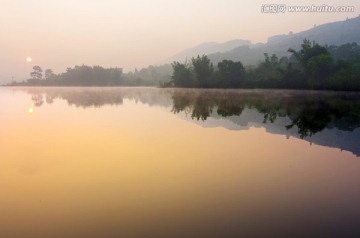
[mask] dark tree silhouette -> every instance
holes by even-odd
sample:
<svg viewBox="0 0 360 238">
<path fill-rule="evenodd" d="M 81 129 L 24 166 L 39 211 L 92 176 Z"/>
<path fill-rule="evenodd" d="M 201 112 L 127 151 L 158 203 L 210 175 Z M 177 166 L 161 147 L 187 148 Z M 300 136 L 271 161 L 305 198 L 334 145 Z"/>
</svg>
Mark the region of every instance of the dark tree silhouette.
<svg viewBox="0 0 360 238">
<path fill-rule="evenodd" d="M 190 67 L 187 63 L 183 64 L 182 64 L 178 62 L 174 62 L 171 64 L 173 68 L 173 71 L 172 82 L 175 86 L 180 87 L 194 87 L 195 85 L 194 79 L 192 75 Z"/>
<path fill-rule="evenodd" d="M 45 72 L 45 79 L 49 79 L 54 76 L 53 70 L 51 69 L 46 69 Z"/>
<path fill-rule="evenodd" d="M 214 85 L 212 83 L 211 81 L 213 76 L 214 70 L 213 64 L 211 63 L 209 59 L 206 55 L 202 55 L 200 58 L 199 54 L 196 58 L 191 59 L 193 67 L 194 72 L 196 79 L 198 87 L 203 88 L 208 88 Z"/>
<path fill-rule="evenodd" d="M 222 60 L 224 61 L 218 63 L 218 67 L 219 83 L 220 87 L 227 88 L 239 88 L 244 80 L 245 76 L 245 69 L 241 62 L 234 62 L 230 60 Z"/>
<path fill-rule="evenodd" d="M 33 66 L 33 72 L 30 73 L 30 74 L 32 78 L 32 79 L 37 80 L 41 80 L 42 78 L 42 73 L 43 71 L 40 66 Z"/>
</svg>

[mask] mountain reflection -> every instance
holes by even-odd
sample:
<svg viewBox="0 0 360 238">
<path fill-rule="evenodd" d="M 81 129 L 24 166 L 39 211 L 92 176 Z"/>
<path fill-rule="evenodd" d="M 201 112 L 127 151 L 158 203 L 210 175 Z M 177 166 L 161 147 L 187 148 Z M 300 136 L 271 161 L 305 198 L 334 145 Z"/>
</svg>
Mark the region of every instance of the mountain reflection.
<svg viewBox="0 0 360 238">
<path fill-rule="evenodd" d="M 360 146 L 355 142 L 360 133 L 360 94 L 354 93 L 321 92 L 274 90 L 214 90 L 180 89 L 131 88 L 28 88 L 24 89 L 29 93 L 36 107 L 43 106 L 45 97 L 46 103 L 51 104 L 57 99 L 65 100 L 68 104 L 83 108 L 94 107 L 101 107 L 107 105 L 122 105 L 125 99 L 130 100 L 151 106 L 159 106 L 167 108 L 174 114 L 182 115 L 194 122 L 208 128 L 207 120 L 212 119 L 214 124 L 233 130 L 249 129 L 249 125 L 265 127 L 268 132 L 301 138 L 313 143 L 352 151 L 355 155 L 360 155 Z M 232 125 L 228 126 L 230 121 Z"/>
</svg>

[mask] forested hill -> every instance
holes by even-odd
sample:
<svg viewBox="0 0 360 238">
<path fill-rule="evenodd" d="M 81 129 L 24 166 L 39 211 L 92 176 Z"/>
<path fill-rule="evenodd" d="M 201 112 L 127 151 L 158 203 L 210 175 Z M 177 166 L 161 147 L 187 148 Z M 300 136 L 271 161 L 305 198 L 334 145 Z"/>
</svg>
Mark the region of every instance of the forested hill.
<svg viewBox="0 0 360 238">
<path fill-rule="evenodd" d="M 213 63 L 217 63 L 225 59 L 236 61 L 240 61 L 245 65 L 254 65 L 263 59 L 264 52 L 270 55 L 275 54 L 279 57 L 285 56 L 289 56 L 288 48 L 292 48 L 296 50 L 300 49 L 300 45 L 305 38 L 323 45 L 341 45 L 354 42 L 360 44 L 360 16 L 355 18 L 349 19 L 342 21 L 329 23 L 313 27 L 305 31 L 297 33 L 290 32 L 287 34 L 278 35 L 269 37 L 267 43 L 261 44 L 251 44 L 250 42 L 237 40 L 226 42 L 222 44 L 210 43 L 203 44 L 183 51 L 173 57 L 169 58 L 168 63 L 174 60 L 179 61 L 184 61 L 198 55 L 206 54 Z M 233 44 L 229 44 L 229 42 L 233 42 Z"/>
<path fill-rule="evenodd" d="M 168 86 L 181 87 L 210 88 L 270 88 L 293 89 L 347 90 L 348 91 L 360 91 L 360 46 L 356 43 L 346 44 L 339 46 L 323 46 L 305 39 L 300 46 L 300 50 L 288 49 L 291 54 L 290 58 L 284 56 L 280 58 L 274 54 L 271 55 L 264 53 L 265 59 L 255 67 L 244 67 L 241 61 L 235 61 L 227 59 L 223 60 L 215 66 L 206 55 L 191 58 L 192 61 L 183 63 L 175 62 L 172 65 L 174 71 L 172 78 Z"/>
<path fill-rule="evenodd" d="M 263 59 L 263 53 L 275 54 L 279 57 L 285 56 L 289 56 L 288 48 L 292 48 L 298 50 L 302 42 L 305 38 L 311 41 L 315 41 L 319 44 L 324 45 L 341 45 L 354 42 L 360 44 L 360 16 L 355 18 L 343 21 L 330 23 L 313 27 L 312 29 L 297 33 L 290 33 L 286 35 L 279 35 L 270 37 L 267 43 L 262 45 L 242 46 L 227 52 L 218 53 L 209 55 L 210 60 L 214 63 L 220 62 L 224 59 L 227 59 L 235 61 L 240 61 L 245 65 L 254 65 Z"/>
</svg>

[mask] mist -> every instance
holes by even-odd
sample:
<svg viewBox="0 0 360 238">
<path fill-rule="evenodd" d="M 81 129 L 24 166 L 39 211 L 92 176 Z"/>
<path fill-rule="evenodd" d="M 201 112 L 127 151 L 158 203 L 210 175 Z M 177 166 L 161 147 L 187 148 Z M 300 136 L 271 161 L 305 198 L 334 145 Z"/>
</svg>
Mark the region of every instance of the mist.
<svg viewBox="0 0 360 238">
<path fill-rule="evenodd" d="M 166 58 L 170 57 L 183 50 L 205 42 L 223 42 L 234 39 L 244 39 L 249 40 L 253 43 L 266 42 L 268 37 L 274 35 L 305 30 L 314 25 L 357 16 L 358 10 L 352 13 L 318 14 L 305 13 L 265 14 L 261 12 L 261 6 L 269 3 L 262 0 L 243 2 L 233 0 L 219 1 L 212 0 L 192 1 L 167 1 L 163 0 L 147 1 L 118 1 L 112 0 L 96 1 L 80 0 L 76 1 L 58 0 L 51 1 L 39 0 L 32 1 L 16 0 L 4 0 L 1 4 L 0 29 L 2 33 L 0 40 L 1 51 L 0 60 L 0 82 L 5 83 L 12 80 L 19 81 L 26 79 L 34 65 L 40 65 L 45 68 L 51 68 L 56 73 L 64 72 L 67 67 L 72 67 L 76 65 L 100 65 L 104 67 L 120 67 L 126 72 L 151 65 L 162 64 Z M 354 0 L 344 1 L 333 1 L 325 2 L 330 5 L 351 5 L 360 8 L 360 3 Z M 301 4 L 323 4 L 323 1 L 306 1 Z M 26 63 L 26 57 L 32 57 L 32 63 Z"/>
</svg>

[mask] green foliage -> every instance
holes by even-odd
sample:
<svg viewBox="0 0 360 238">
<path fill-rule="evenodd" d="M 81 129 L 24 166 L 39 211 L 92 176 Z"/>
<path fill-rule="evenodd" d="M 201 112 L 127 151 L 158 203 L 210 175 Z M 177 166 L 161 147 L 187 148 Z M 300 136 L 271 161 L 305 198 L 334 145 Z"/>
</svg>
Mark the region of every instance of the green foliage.
<svg viewBox="0 0 360 238">
<path fill-rule="evenodd" d="M 83 65 L 81 66 L 76 66 L 73 68 L 67 68 L 67 71 L 53 78 L 53 82 L 57 83 L 61 86 L 114 86 L 121 85 L 122 77 L 121 79 L 122 73 L 122 69 L 116 68 L 105 69 L 105 68 L 98 66 L 94 66 L 92 67 Z"/>
<path fill-rule="evenodd" d="M 31 74 L 31 78 L 25 82 L 13 83 L 10 85 L 15 86 L 92 86 L 98 86 L 102 87 L 113 86 L 150 86 L 169 85 L 172 70 L 169 64 L 158 66 L 151 66 L 139 70 L 135 69 L 135 71 L 124 74 L 121 68 L 104 68 L 100 66 L 93 66 L 93 67 L 84 65 L 80 66 L 76 66 L 73 68 L 68 67 L 64 73 L 58 74 L 54 74 L 53 69 L 45 69 L 45 77 L 43 78 L 41 66 L 34 66 L 34 70 Z"/>
<path fill-rule="evenodd" d="M 360 90 L 360 48 L 356 43 L 343 45 L 338 47 L 333 46 L 329 47 L 325 47 L 305 39 L 301 45 L 300 51 L 289 49 L 292 54 L 290 58 L 285 57 L 279 58 L 273 53 L 270 57 L 266 52 L 264 55 L 264 61 L 260 62 L 256 67 L 248 67 L 246 71 L 241 62 L 235 62 L 231 60 L 224 60 L 219 62 L 216 71 L 207 56 L 201 56 L 192 59 L 192 65 L 183 65 L 177 62 L 173 66 L 174 71 L 173 78 L 173 86 L 178 87 L 196 87 L 205 88 L 209 87 L 222 88 L 277 88 L 300 89 L 352 90 Z M 191 76 L 195 77 L 191 84 L 184 83 L 192 77 Z M 333 58 L 334 54 L 339 58 Z"/>
<path fill-rule="evenodd" d="M 330 89 L 346 90 L 349 91 L 356 90 L 360 90 L 360 62 L 354 64 L 348 63 L 342 63 L 336 73 L 330 77 L 327 83 L 327 87 Z"/>
<path fill-rule="evenodd" d="M 309 72 L 309 86 L 312 88 L 319 89 L 324 88 L 325 84 L 329 77 L 331 73 L 331 70 L 333 66 L 333 59 L 330 55 L 326 54 L 320 54 L 309 59 L 308 63 L 307 64 Z"/>
<path fill-rule="evenodd" d="M 245 76 L 245 69 L 241 62 L 234 62 L 230 60 L 222 60 L 224 61 L 218 63 L 218 80 L 219 78 L 218 84 L 220 87 L 227 88 L 239 88 L 244 80 Z"/>
<path fill-rule="evenodd" d="M 175 85 L 178 87 L 186 87 L 184 88 L 190 87 L 194 87 L 195 85 L 194 79 L 192 75 L 192 73 L 190 67 L 187 63 L 183 64 L 182 64 L 178 62 L 174 62 L 170 65 L 172 65 L 174 72 L 172 78 L 174 86 Z"/>
<path fill-rule="evenodd" d="M 288 51 L 292 53 L 297 60 L 301 65 L 306 72 L 308 68 L 308 63 L 311 58 L 320 55 L 325 54 L 325 55 L 329 54 L 329 53 L 325 47 L 321 46 L 315 42 L 310 42 L 309 40 L 305 39 L 301 45 L 301 49 L 300 51 L 296 51 L 290 48 Z"/>
<path fill-rule="evenodd" d="M 275 88 L 298 89 L 345 90 L 351 91 L 360 90 L 360 46 L 355 43 L 338 46 L 323 46 L 305 39 L 301 45 L 301 49 L 297 51 L 292 49 L 287 50 L 292 54 L 289 58 L 285 56 L 279 59 L 277 55 L 264 53 L 264 60 L 256 66 L 245 68 L 241 62 L 235 62 L 231 60 L 223 60 L 217 64 L 216 69 L 206 55 L 198 56 L 185 63 L 174 62 L 170 65 L 152 66 L 124 74 L 121 68 L 105 68 L 98 66 L 76 66 L 72 68 L 68 68 L 66 72 L 55 75 L 51 69 L 45 70 L 45 79 L 43 79 L 43 72 L 40 66 L 34 66 L 31 78 L 22 83 L 14 83 L 10 85 L 53 86 L 150 86 L 175 87 L 222 88 Z"/>
<path fill-rule="evenodd" d="M 177 62 L 172 63 L 173 70 L 172 81 L 172 85 L 176 87 L 188 87 L 211 88 L 237 88 L 241 87 L 242 83 L 245 79 L 245 69 L 241 62 L 234 62 L 230 60 L 224 60 L 217 65 L 218 70 L 215 70 L 213 65 L 207 57 L 208 56 L 202 55 L 191 59 L 191 63 L 184 63 L 184 64 Z"/>
<path fill-rule="evenodd" d="M 280 80 L 281 74 L 283 71 L 285 67 L 285 65 L 280 63 L 277 56 L 274 53 L 270 58 L 267 53 L 264 53 L 264 57 L 265 57 L 264 61 L 259 64 L 257 68 L 256 68 L 249 74 L 248 75 L 250 82 L 248 82 L 248 86 L 251 87 L 260 87 L 273 88 L 277 88 L 281 86 Z"/>
<path fill-rule="evenodd" d="M 208 88 L 212 86 L 214 86 L 212 80 L 213 75 L 214 73 L 214 69 L 213 65 L 210 61 L 206 55 L 201 56 L 200 58 L 199 54 L 196 58 L 192 58 L 191 60 L 193 68 L 193 70 L 196 80 L 198 87 L 203 88 Z"/>
<path fill-rule="evenodd" d="M 319 89 L 324 88 L 325 81 L 327 80 L 330 74 L 331 66 L 332 68 L 333 59 L 326 48 L 314 42 L 311 43 L 309 40 L 305 39 L 304 40 L 299 51 L 296 51 L 290 48 L 288 51 L 292 53 L 296 61 L 298 68 L 303 72 L 304 78 L 307 82 L 307 87 L 313 89 Z"/>
<path fill-rule="evenodd" d="M 66 72 L 57 75 L 50 69 L 45 69 L 45 78 L 46 79 L 42 80 L 42 69 L 38 66 L 34 66 L 34 70 L 31 74 L 32 78 L 28 79 L 26 83 L 19 83 L 19 85 L 42 86 L 118 86 L 122 84 L 122 69 L 118 68 L 112 68 L 106 69 L 97 65 L 92 67 L 83 65 L 81 66 L 76 66 L 73 68 L 67 68 Z"/>
<path fill-rule="evenodd" d="M 171 81 L 172 67 L 168 64 L 163 64 L 165 65 L 155 66 L 151 65 L 146 68 L 143 68 L 139 70 L 136 69 L 132 72 L 130 72 L 123 74 L 123 81 L 122 85 L 133 86 L 157 86 L 161 85 L 165 86 L 166 85 L 170 86 L 169 82 Z"/>
<path fill-rule="evenodd" d="M 353 42 L 355 43 L 350 43 L 339 46 L 332 45 L 327 47 L 327 49 L 330 53 L 333 58 L 340 60 L 358 60 L 360 56 L 360 47 L 357 43 Z"/>
</svg>

